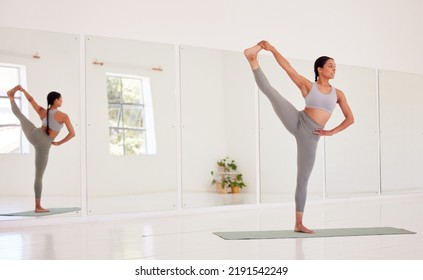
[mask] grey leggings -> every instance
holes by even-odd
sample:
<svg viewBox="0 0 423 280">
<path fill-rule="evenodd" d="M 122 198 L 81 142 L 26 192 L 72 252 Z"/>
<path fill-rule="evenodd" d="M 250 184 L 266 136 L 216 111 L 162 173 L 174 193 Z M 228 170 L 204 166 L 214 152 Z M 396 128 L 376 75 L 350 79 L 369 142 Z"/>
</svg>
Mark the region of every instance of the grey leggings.
<svg viewBox="0 0 423 280">
<path fill-rule="evenodd" d="M 40 199 L 42 191 L 42 181 L 43 177 L 47 164 L 49 155 L 49 151 L 53 140 L 40 128 L 36 128 L 35 125 L 24 116 L 19 109 L 14 100 L 10 102 L 11 104 L 12 111 L 19 120 L 23 131 L 26 137 L 30 143 L 34 146 L 35 150 L 35 173 L 34 190 L 36 199 Z"/>
<path fill-rule="evenodd" d="M 304 211 L 307 193 L 307 186 L 315 161 L 317 147 L 320 136 L 313 134 L 313 131 L 317 128 L 322 128 L 322 126 L 313 121 L 304 111 L 299 111 L 289 102 L 278 93 L 270 84 L 261 69 L 259 68 L 253 71 L 255 80 L 260 90 L 267 96 L 271 103 L 275 112 L 283 124 L 290 133 L 295 136 L 297 144 L 297 183 L 295 195 L 296 211 L 300 212 Z"/>
</svg>

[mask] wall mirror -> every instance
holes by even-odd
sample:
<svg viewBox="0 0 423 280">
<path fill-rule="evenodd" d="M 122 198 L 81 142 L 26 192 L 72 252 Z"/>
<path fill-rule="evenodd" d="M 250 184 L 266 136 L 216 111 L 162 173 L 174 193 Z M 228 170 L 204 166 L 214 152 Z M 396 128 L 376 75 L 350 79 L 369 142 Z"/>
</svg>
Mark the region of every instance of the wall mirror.
<svg viewBox="0 0 423 280">
<path fill-rule="evenodd" d="M 257 200 L 256 175 L 256 98 L 254 82 L 252 78 L 252 74 L 242 53 L 212 49 L 186 46 L 180 46 L 181 95 L 182 187 L 182 203 L 184 208 L 205 207 L 223 205 L 254 204 Z M 240 193 L 235 193 L 225 188 L 222 193 L 221 188 L 211 184 L 213 178 L 220 180 L 221 176 L 212 176 L 211 172 L 217 173 L 217 162 L 227 157 L 236 162 L 238 172 L 242 174 L 246 187 L 241 189 Z"/>
<path fill-rule="evenodd" d="M 0 193 L 0 213 L 4 214 L 9 213 L 26 212 L 21 215 L 11 216 L 0 216 L 0 219 L 16 219 L 27 218 L 34 210 L 34 191 L 35 163 L 34 150 L 22 133 L 18 121 L 12 114 L 6 92 L 17 84 L 21 84 L 32 95 L 39 105 L 47 107 L 46 95 L 51 91 L 57 91 L 61 93 L 63 98 L 63 104 L 60 109 L 69 115 L 75 129 L 77 136 L 70 141 L 59 147 L 52 146 L 47 167 L 43 180 L 42 203 L 45 208 L 79 208 L 81 204 L 81 154 L 79 153 L 81 145 L 80 130 L 80 63 L 79 59 L 80 51 L 80 39 L 78 35 L 9 28 L 0 27 L 0 34 L 2 41 L 0 49 L 0 166 L 2 173 Z M 39 117 L 23 96 L 17 93 L 16 100 L 23 113 L 38 127 L 42 124 Z M 73 211 L 60 216 L 79 216 L 81 211 Z M 63 129 L 56 139 L 61 139 L 67 134 L 67 130 Z"/>
<path fill-rule="evenodd" d="M 86 36 L 86 88 L 87 134 L 87 200 L 88 214 L 129 213 L 148 211 L 176 209 L 177 199 L 177 153 L 175 63 L 175 50 L 173 45 L 91 36 Z"/>
<path fill-rule="evenodd" d="M 379 167 L 378 157 L 379 153 L 378 142 L 378 116 L 377 73 L 375 69 L 361 67 L 347 66 L 337 64 L 336 76 L 332 83 L 337 88 L 343 91 L 352 110 L 355 118 L 355 123 L 345 130 L 333 136 L 324 138 L 325 151 L 326 183 L 326 197 L 330 198 L 343 197 L 366 196 L 373 196 L 379 194 Z M 340 124 L 344 117 L 338 105 L 327 125 L 328 128 L 332 128 Z"/>
<path fill-rule="evenodd" d="M 421 109 L 423 104 L 423 95 L 421 90 L 423 83 L 423 75 L 384 70 L 379 70 L 379 77 L 380 105 L 380 112 L 381 120 L 380 124 L 381 152 L 381 185 L 383 194 L 400 193 L 421 192 L 423 188 L 421 173 L 421 163 L 423 156 L 423 131 L 421 123 L 422 117 Z"/>
</svg>

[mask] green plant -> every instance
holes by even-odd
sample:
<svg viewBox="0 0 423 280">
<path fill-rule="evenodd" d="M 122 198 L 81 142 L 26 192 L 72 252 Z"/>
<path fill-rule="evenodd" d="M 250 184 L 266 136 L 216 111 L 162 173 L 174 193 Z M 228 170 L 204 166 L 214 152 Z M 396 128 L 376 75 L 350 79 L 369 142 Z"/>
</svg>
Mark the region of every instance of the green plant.
<svg viewBox="0 0 423 280">
<path fill-rule="evenodd" d="M 211 175 L 213 176 L 212 185 L 219 184 L 222 189 L 236 187 L 242 188 L 247 186 L 246 185 L 243 180 L 243 175 L 237 172 L 237 163 L 233 160 L 229 159 L 229 156 L 217 161 L 218 172 L 211 171 Z"/>
<path fill-rule="evenodd" d="M 234 160 L 230 160 L 229 157 L 226 157 L 217 162 L 217 166 L 222 168 L 224 172 L 236 171 L 237 170 L 237 166 Z"/>
<path fill-rule="evenodd" d="M 229 186 L 232 187 L 237 187 L 241 188 L 246 187 L 246 186 L 243 180 L 243 175 L 241 174 L 236 174 L 235 178 L 231 179 L 230 178 Z"/>
</svg>

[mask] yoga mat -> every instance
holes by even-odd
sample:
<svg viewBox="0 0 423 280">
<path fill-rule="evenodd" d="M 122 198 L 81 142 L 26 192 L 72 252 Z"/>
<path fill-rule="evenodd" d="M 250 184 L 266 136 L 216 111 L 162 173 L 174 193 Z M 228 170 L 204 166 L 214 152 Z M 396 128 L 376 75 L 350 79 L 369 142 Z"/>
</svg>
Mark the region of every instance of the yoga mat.
<svg viewBox="0 0 423 280">
<path fill-rule="evenodd" d="M 80 208 L 78 207 L 71 207 L 69 208 L 49 208 L 49 212 L 36 213 L 34 210 L 30 211 L 21 212 L 11 213 L 0 214 L 0 216 L 35 216 L 33 217 L 42 216 L 46 216 L 60 214 L 74 212 L 80 211 Z"/>
<path fill-rule="evenodd" d="M 292 230 L 281 230 L 259 231 L 246 231 L 224 232 L 214 232 L 214 234 L 226 240 L 241 240 L 264 239 L 273 239 L 296 238 L 308 238 L 331 237 L 359 236 L 380 235 L 409 234 L 414 234 L 416 233 L 407 230 L 390 227 L 374 227 L 372 228 L 347 228 L 325 229 L 316 229 L 314 234 L 308 234 L 304 233 L 296 232 Z"/>
</svg>

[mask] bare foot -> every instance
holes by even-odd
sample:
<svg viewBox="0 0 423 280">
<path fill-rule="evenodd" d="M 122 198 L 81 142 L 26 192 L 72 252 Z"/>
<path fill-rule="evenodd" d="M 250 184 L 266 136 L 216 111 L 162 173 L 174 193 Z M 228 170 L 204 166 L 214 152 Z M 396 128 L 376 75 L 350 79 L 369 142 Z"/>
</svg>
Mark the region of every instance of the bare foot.
<svg viewBox="0 0 423 280">
<path fill-rule="evenodd" d="M 42 213 L 49 212 L 49 210 L 41 207 L 37 207 L 35 210 L 36 213 Z"/>
<path fill-rule="evenodd" d="M 257 56 L 258 54 L 262 49 L 263 48 L 259 45 L 255 45 L 255 46 L 248 48 L 244 50 L 244 54 L 249 62 L 253 70 L 258 68 L 259 64 L 258 66 Z"/>
<path fill-rule="evenodd" d="M 9 90 L 7 93 L 9 99 L 12 100 L 14 99 L 14 96 L 16 92 L 16 90 L 12 89 L 13 90 Z"/>
<path fill-rule="evenodd" d="M 248 60 L 252 60 L 257 58 L 257 54 L 262 50 L 262 47 L 259 45 L 255 45 L 251 47 L 244 50 L 244 54 L 247 58 Z"/>
<path fill-rule="evenodd" d="M 21 91 L 22 89 L 23 88 L 19 85 L 16 86 L 7 92 L 7 94 L 8 96 L 11 101 L 14 100 L 14 96 L 17 91 Z"/>
<path fill-rule="evenodd" d="M 314 231 L 309 229 L 303 225 L 301 223 L 300 225 L 296 225 L 294 229 L 295 232 L 299 232 L 312 234 L 315 233 Z"/>
</svg>

